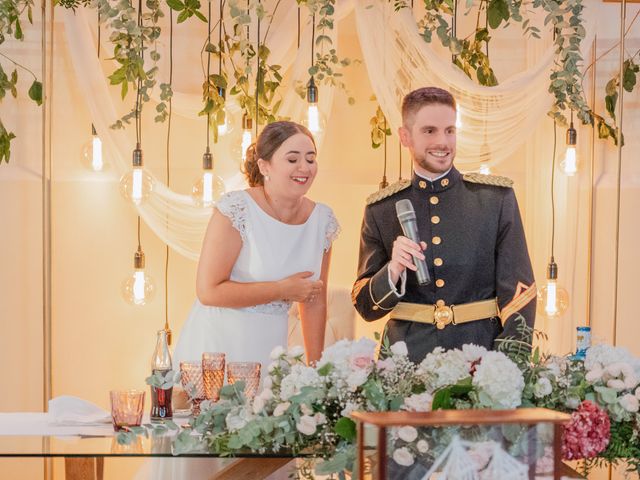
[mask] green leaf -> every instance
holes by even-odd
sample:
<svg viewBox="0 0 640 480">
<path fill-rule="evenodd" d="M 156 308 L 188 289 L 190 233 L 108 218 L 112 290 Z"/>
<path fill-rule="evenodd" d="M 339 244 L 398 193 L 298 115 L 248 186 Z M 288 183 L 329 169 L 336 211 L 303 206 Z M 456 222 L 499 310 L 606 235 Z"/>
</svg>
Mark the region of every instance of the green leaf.
<svg viewBox="0 0 640 480">
<path fill-rule="evenodd" d="M 509 18 L 509 6 L 505 0 L 493 0 L 489 2 L 487 9 L 487 18 L 489 26 L 493 29 L 498 28 L 503 20 L 507 21 Z"/>
<path fill-rule="evenodd" d="M 347 417 L 341 417 L 336 423 L 334 429 L 335 433 L 344 439 L 349 442 L 354 442 L 356 438 L 356 426 L 355 422 L 351 419 Z"/>
<path fill-rule="evenodd" d="M 28 92 L 29 97 L 39 105 L 43 104 L 42 103 L 42 83 L 36 80 L 34 80 Z"/>
<path fill-rule="evenodd" d="M 199 10 L 195 10 L 194 12 L 195 16 L 201 20 L 202 21 L 206 23 L 207 23 L 207 19 Z"/>
<path fill-rule="evenodd" d="M 167 0 L 167 5 L 173 10 L 178 11 L 182 11 L 185 7 L 185 5 L 179 0 Z"/>
</svg>

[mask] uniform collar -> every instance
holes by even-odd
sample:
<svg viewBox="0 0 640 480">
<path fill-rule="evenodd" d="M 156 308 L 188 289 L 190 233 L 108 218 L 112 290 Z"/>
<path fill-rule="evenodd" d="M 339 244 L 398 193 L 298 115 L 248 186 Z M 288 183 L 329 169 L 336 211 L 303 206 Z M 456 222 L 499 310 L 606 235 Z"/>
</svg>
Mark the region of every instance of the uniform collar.
<svg viewBox="0 0 640 480">
<path fill-rule="evenodd" d="M 460 180 L 461 176 L 460 172 L 453 166 L 452 166 L 449 172 L 445 175 L 433 181 L 424 178 L 413 172 L 412 183 L 413 187 L 422 190 L 432 193 L 442 192 L 450 188 Z"/>
</svg>

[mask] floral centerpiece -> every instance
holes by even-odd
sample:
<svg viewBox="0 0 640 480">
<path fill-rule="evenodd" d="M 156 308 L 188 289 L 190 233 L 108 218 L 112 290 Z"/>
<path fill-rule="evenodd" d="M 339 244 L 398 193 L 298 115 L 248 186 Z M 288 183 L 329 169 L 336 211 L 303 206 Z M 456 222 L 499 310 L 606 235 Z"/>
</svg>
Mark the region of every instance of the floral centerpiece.
<svg viewBox="0 0 640 480">
<path fill-rule="evenodd" d="M 495 352 L 470 344 L 454 350 L 436 349 L 417 365 L 408 359 L 406 345 L 402 342 L 391 345 L 384 341 L 378 353 L 378 343 L 365 338 L 355 341 L 342 340 L 326 349 L 316 366 L 306 366 L 302 347 L 275 349 L 260 393 L 252 399 L 245 398 L 242 384 L 224 386 L 220 393 L 220 402 L 202 404 L 202 413 L 192 421 L 192 429 L 181 432 L 174 441 L 174 453 L 179 454 L 205 448 L 224 455 L 248 450 L 259 453 L 286 452 L 309 455 L 323 460 L 316 463 L 315 472 L 319 474 L 337 473 L 341 476 L 354 469 L 356 429 L 348 414 L 354 411 L 385 411 L 392 410 L 425 411 L 444 409 L 543 407 L 570 413 L 572 418 L 563 435 L 562 455 L 565 460 L 584 460 L 585 471 L 602 462 L 626 462 L 629 470 L 640 475 L 640 361 L 623 348 L 601 345 L 590 348 L 583 361 L 569 357 L 547 356 L 521 341 L 506 339 Z M 433 444 L 413 427 L 404 427 L 395 432 L 391 456 L 399 466 L 411 466 L 417 458 L 433 454 Z M 297 474 L 311 477 L 311 466 L 305 466 Z"/>
</svg>

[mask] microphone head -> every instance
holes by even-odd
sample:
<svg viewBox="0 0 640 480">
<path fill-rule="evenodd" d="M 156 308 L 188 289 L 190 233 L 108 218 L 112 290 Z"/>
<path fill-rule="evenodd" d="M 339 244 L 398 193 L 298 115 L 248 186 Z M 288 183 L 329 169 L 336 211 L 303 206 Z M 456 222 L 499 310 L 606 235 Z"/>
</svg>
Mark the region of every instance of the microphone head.
<svg viewBox="0 0 640 480">
<path fill-rule="evenodd" d="M 416 215 L 412 204 L 409 199 L 404 199 L 397 201 L 395 205 L 397 216 L 401 221 L 404 219 L 416 219 Z"/>
</svg>

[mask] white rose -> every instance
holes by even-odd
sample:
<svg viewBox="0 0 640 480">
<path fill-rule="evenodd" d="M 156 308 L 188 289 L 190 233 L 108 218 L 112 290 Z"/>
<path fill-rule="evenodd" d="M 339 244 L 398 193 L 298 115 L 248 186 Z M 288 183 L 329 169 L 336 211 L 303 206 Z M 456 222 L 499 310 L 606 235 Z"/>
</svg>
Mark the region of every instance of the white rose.
<svg viewBox="0 0 640 480">
<path fill-rule="evenodd" d="M 534 387 L 534 394 L 537 398 L 541 398 L 548 395 L 552 392 L 552 387 L 551 383 L 549 379 L 545 377 L 540 377 Z"/>
<path fill-rule="evenodd" d="M 638 412 L 640 407 L 640 403 L 638 399 L 635 395 L 629 393 L 624 395 L 618 399 L 619 404 L 627 411 L 633 413 Z"/>
<path fill-rule="evenodd" d="M 636 398 L 640 399 L 640 387 L 638 387 L 637 389 L 636 387 L 635 394 Z"/>
<path fill-rule="evenodd" d="M 305 415 L 309 416 L 313 414 L 313 410 L 307 405 L 305 404 L 301 404 L 300 406 L 301 412 Z"/>
<path fill-rule="evenodd" d="M 607 381 L 607 386 L 615 390 L 620 391 L 625 389 L 625 383 L 623 380 L 617 379 L 612 379 Z"/>
<path fill-rule="evenodd" d="M 276 360 L 280 358 L 285 352 L 284 348 L 281 346 L 277 346 L 270 352 L 270 357 L 272 360 Z"/>
<path fill-rule="evenodd" d="M 416 446 L 419 452 L 424 454 L 425 453 L 429 450 L 429 445 L 427 441 L 423 439 L 419 440 Z"/>
<path fill-rule="evenodd" d="M 264 409 L 266 401 L 265 400 L 261 395 L 259 395 L 254 398 L 253 403 L 253 412 L 254 414 L 258 414 Z"/>
<path fill-rule="evenodd" d="M 399 341 L 395 343 L 390 347 L 391 352 L 395 355 L 402 356 L 407 356 L 408 354 L 408 350 L 405 342 L 403 341 Z"/>
<path fill-rule="evenodd" d="M 279 366 L 279 362 L 276 361 L 269 364 L 267 369 L 268 371 L 268 373 L 273 373 Z"/>
<path fill-rule="evenodd" d="M 312 416 L 306 415 L 301 416 L 299 422 L 295 425 L 298 431 L 305 435 L 311 435 L 315 433 L 317 424 L 316 419 Z"/>
<path fill-rule="evenodd" d="M 410 451 L 407 448 L 403 447 L 402 448 L 396 449 L 393 454 L 393 460 L 398 464 L 402 466 L 407 466 L 405 467 L 411 466 L 414 462 L 414 458 Z"/>
<path fill-rule="evenodd" d="M 398 437 L 404 441 L 408 443 L 415 441 L 418 435 L 416 428 L 409 426 L 402 426 L 398 431 Z"/>
<path fill-rule="evenodd" d="M 433 398 L 429 393 L 426 392 L 421 394 L 414 394 L 404 399 L 403 409 L 408 411 L 423 412 L 430 411 Z"/>
<path fill-rule="evenodd" d="M 278 417 L 283 415 L 290 406 L 290 402 L 284 402 L 279 404 L 278 404 L 274 410 L 273 415 L 274 417 Z"/>
<path fill-rule="evenodd" d="M 234 431 L 238 430 L 242 428 L 246 425 L 247 421 L 237 415 L 229 414 L 226 418 L 226 426 L 229 431 Z"/>
</svg>

